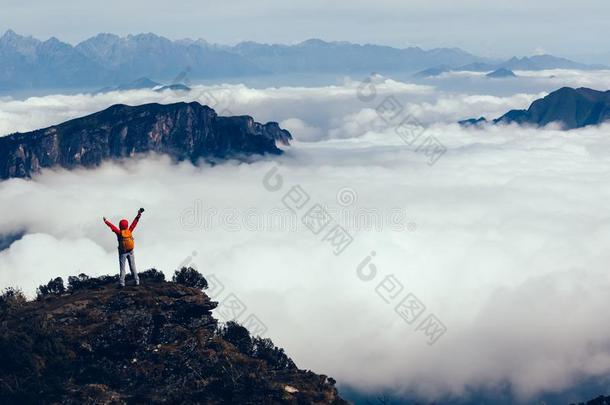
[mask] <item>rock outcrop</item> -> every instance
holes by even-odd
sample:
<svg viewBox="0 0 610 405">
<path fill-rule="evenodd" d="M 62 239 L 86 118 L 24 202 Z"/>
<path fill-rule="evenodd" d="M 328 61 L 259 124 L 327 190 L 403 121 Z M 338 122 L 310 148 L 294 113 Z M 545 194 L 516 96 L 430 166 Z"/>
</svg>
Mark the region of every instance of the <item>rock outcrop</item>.
<svg viewBox="0 0 610 405">
<path fill-rule="evenodd" d="M 246 158 L 252 155 L 282 153 L 275 143 L 288 145 L 292 138 L 289 132 L 280 128 L 276 122 L 264 124 L 257 123 L 251 116 L 220 117 L 213 109 L 195 102 L 165 105 L 151 104 L 137 106 L 115 105 L 103 111 L 47 128 L 25 133 L 17 133 L 0 138 L 0 180 L 15 177 L 26 178 L 44 168 L 59 167 L 68 168 L 97 166 L 105 160 L 127 158 L 150 152 L 166 154 L 177 160 L 189 160 L 195 163 L 200 159 Z"/>
<path fill-rule="evenodd" d="M 514 123 L 541 127 L 552 123 L 556 123 L 566 130 L 580 128 L 591 125 L 598 125 L 610 120 L 610 91 L 603 92 L 587 88 L 580 88 L 576 89 L 564 87 L 539 100 L 534 101 L 527 110 L 512 110 L 491 122 L 495 124 L 509 124 Z M 462 126 L 475 126 L 482 125 L 488 122 L 484 117 L 476 119 L 470 119 L 459 121 Z"/>
<path fill-rule="evenodd" d="M 610 404 L 610 396 L 605 396 L 601 395 L 596 398 L 588 401 L 586 403 L 584 402 L 579 402 L 577 405 L 606 405 Z M 572 403 L 569 405 L 575 405 L 577 404 Z"/>
<path fill-rule="evenodd" d="M 202 290 L 163 280 L 163 274 L 152 270 L 141 274 L 141 287 L 128 286 L 120 290 L 116 287 L 116 277 L 90 279 L 83 275 L 70 279 L 70 286 L 65 290 L 60 278 L 52 281 L 36 301 L 25 302 L 13 291 L 5 292 L 0 299 L 0 397 L 3 404 L 335 404 L 348 404 L 339 397 L 332 378 L 298 369 L 288 357 L 268 339 L 251 337 L 244 327 L 231 323 L 219 329 L 211 311 L 218 305 L 209 299 Z"/>
</svg>

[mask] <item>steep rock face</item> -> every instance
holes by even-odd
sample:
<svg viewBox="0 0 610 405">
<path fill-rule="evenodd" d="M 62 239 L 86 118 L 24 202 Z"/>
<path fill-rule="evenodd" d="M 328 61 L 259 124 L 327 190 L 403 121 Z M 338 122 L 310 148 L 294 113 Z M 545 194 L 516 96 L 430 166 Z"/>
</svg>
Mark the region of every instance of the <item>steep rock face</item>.
<svg viewBox="0 0 610 405">
<path fill-rule="evenodd" d="M 539 100 L 534 101 L 527 110 L 513 110 L 493 121 L 496 123 L 507 123 L 530 124 L 538 126 L 544 126 L 552 122 L 560 123 L 564 129 L 573 129 L 591 125 L 598 125 L 610 119 L 610 91 L 603 92 L 587 88 L 580 88 L 576 89 L 564 87 Z"/>
<path fill-rule="evenodd" d="M 78 166 L 93 167 L 106 160 L 132 157 L 137 154 L 151 152 L 166 154 L 178 160 L 189 160 L 194 162 L 202 158 L 214 159 L 237 158 L 258 154 L 278 154 L 282 151 L 276 147 L 276 141 L 287 146 L 292 138 L 289 132 L 280 128 L 277 123 L 259 124 L 250 116 L 219 117 L 212 108 L 193 102 L 166 105 L 152 104 L 137 106 L 115 105 L 103 111 L 47 128 L 27 133 L 19 133 L 0 138 L 0 178 L 29 177 L 43 168 L 56 167 L 73 168 Z"/>
<path fill-rule="evenodd" d="M 610 91 L 603 92 L 587 88 L 580 88 L 576 89 L 564 87 L 539 100 L 534 101 L 527 110 L 512 110 L 491 122 L 495 124 L 509 124 L 513 123 L 537 126 L 544 126 L 551 123 L 557 123 L 567 130 L 581 128 L 590 125 L 598 125 L 610 120 Z M 469 119 L 458 122 L 464 126 L 479 126 L 489 122 L 482 116 L 478 119 Z"/>
<path fill-rule="evenodd" d="M 254 350 L 247 334 L 240 337 L 219 333 L 211 311 L 217 306 L 201 290 L 158 280 L 143 279 L 143 286 L 117 290 L 115 278 L 105 283 L 87 281 L 88 287 L 44 298 L 9 309 L 0 306 L 0 394 L 5 404 L 316 404 L 347 404 L 338 395 L 332 379 L 299 369 L 267 339 L 257 341 L 260 347 Z"/>
</svg>

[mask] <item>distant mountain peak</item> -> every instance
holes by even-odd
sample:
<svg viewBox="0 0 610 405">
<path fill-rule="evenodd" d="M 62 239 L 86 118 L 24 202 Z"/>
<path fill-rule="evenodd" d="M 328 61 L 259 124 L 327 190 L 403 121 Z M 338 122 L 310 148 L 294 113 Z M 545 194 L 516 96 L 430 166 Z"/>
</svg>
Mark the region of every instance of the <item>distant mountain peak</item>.
<svg viewBox="0 0 610 405">
<path fill-rule="evenodd" d="M 151 32 L 147 32 L 149 33 L 129 34 L 126 38 L 129 40 L 162 40 L 164 41 L 172 42 L 174 42 L 169 39 L 155 34 Z"/>
<path fill-rule="evenodd" d="M 0 43 L 10 43 L 27 42 L 31 42 L 40 43 L 41 41 L 31 36 L 24 36 L 17 33 L 11 29 L 8 29 L 3 35 L 0 39 Z"/>
<path fill-rule="evenodd" d="M 496 70 L 487 74 L 486 73 L 486 77 L 491 78 L 512 78 L 517 77 L 515 73 L 511 70 L 506 68 L 500 68 Z"/>
<path fill-rule="evenodd" d="M 584 87 L 578 88 L 562 87 L 543 98 L 534 101 L 527 110 L 512 110 L 492 122 L 496 124 L 512 124 L 512 123 L 542 127 L 552 123 L 560 124 L 563 129 L 567 130 L 585 127 L 591 125 L 599 125 L 610 120 L 610 91 L 600 91 Z M 468 126 L 473 125 L 479 125 L 488 121 L 482 119 L 461 120 L 460 124 Z"/>
<path fill-rule="evenodd" d="M 298 45 L 301 46 L 324 46 L 329 44 L 332 42 L 328 42 L 321 39 L 315 38 L 311 38 L 306 40 L 299 43 Z"/>
<path fill-rule="evenodd" d="M 440 76 L 441 74 L 446 73 L 451 71 L 451 68 L 447 65 L 441 65 L 439 66 L 423 70 L 419 72 L 418 72 L 414 75 L 415 77 L 424 78 L 428 78 Z"/>
<path fill-rule="evenodd" d="M 10 29 L 8 29 L 0 38 L 6 38 L 19 37 L 19 36 L 14 30 Z"/>
<path fill-rule="evenodd" d="M 119 40 L 122 38 L 121 37 L 115 34 L 111 33 L 100 33 L 88 39 L 91 40 Z"/>
<path fill-rule="evenodd" d="M 96 94 L 109 92 L 114 91 L 123 91 L 136 90 L 147 89 L 162 88 L 162 84 L 154 81 L 146 77 L 142 77 L 133 81 L 116 86 L 105 87 L 96 92 Z"/>
</svg>

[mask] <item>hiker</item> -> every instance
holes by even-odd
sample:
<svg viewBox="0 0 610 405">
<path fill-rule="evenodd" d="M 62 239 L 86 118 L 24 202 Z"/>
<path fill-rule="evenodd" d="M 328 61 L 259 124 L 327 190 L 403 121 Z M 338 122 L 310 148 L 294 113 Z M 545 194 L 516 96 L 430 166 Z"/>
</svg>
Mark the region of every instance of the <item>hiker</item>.
<svg viewBox="0 0 610 405">
<path fill-rule="evenodd" d="M 117 235 L 118 243 L 118 248 L 120 271 L 120 287 L 125 287 L 125 261 L 126 259 L 129 263 L 130 270 L 134 278 L 136 287 L 139 283 L 139 279 L 135 264 L 134 249 L 134 240 L 132 233 L 137 225 L 142 213 L 144 212 L 144 208 L 140 208 L 137 215 L 130 225 L 126 219 L 121 219 L 119 223 L 119 229 L 104 217 L 103 218 L 105 224 Z"/>
</svg>

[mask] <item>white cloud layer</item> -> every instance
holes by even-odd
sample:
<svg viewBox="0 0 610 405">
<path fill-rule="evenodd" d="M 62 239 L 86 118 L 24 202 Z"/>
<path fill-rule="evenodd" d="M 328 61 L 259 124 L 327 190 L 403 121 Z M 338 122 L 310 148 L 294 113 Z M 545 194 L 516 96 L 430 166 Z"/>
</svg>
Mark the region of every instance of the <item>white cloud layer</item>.
<svg viewBox="0 0 610 405">
<path fill-rule="evenodd" d="M 497 78 L 492 79 L 485 76 L 488 72 L 462 71 L 452 71 L 443 73 L 433 79 L 441 81 L 445 81 L 459 79 L 463 81 L 470 80 L 473 85 L 485 83 L 499 83 L 507 86 L 522 87 L 526 84 L 533 86 L 540 86 L 558 88 L 565 86 L 576 87 L 588 87 L 600 90 L 605 90 L 610 88 L 610 70 L 598 70 L 586 71 L 567 69 L 549 69 L 536 71 L 516 70 L 514 72 L 517 77 Z"/>
<path fill-rule="evenodd" d="M 480 95 L 462 96 L 432 93 L 431 89 L 388 82 L 381 83 L 378 98 L 368 104 L 355 97 L 353 82 L 343 86 L 307 89 L 291 88 L 257 90 L 239 86 L 219 87 L 214 95 L 236 113 L 250 113 L 260 120 L 275 119 L 294 130 L 297 141 L 282 158 L 247 165 L 233 162 L 213 167 L 170 164 L 167 158 L 157 157 L 120 164 L 106 164 L 97 170 L 48 171 L 31 181 L 11 180 L 0 183 L 0 211 L 12 213 L 0 222 L 0 234 L 25 230 L 28 235 L 0 253 L 0 286 L 19 285 L 31 293 L 37 285 L 55 276 L 66 276 L 84 272 L 93 275 L 117 272 L 115 238 L 100 221 L 103 214 L 115 221 L 132 216 L 141 205 L 147 209 L 135 233 L 140 270 L 153 266 L 169 272 L 183 262 L 195 263 L 205 275 L 215 274 L 226 286 L 220 300 L 234 292 L 268 327 L 268 334 L 302 366 L 331 375 L 341 382 L 372 390 L 384 388 L 427 395 L 460 394 L 473 387 L 492 387 L 509 382 L 521 398 L 571 387 L 583 377 L 607 374 L 610 370 L 610 349 L 606 342 L 610 327 L 602 318 L 610 302 L 607 272 L 610 219 L 606 205 L 610 195 L 607 126 L 566 132 L 505 127 L 467 130 L 450 123 L 458 118 L 526 106 L 536 96 L 519 94 L 504 98 Z M 187 216 L 200 200 L 206 209 L 269 212 L 282 206 L 282 196 L 294 185 L 300 185 L 314 201 L 338 209 L 337 192 L 347 187 L 355 192 L 353 208 L 379 210 L 406 209 L 406 220 L 417 224 L 416 230 L 353 231 L 354 241 L 341 256 L 335 256 L 330 245 L 304 227 L 293 232 L 269 230 L 231 232 L 229 226 L 193 227 Z M 36 127 L 80 115 L 117 102 L 173 101 L 179 96 L 142 91 L 98 96 L 55 96 L 0 103 L 3 132 Z M 428 166 L 426 156 L 403 143 L 390 128 L 371 123 L 383 95 L 396 94 L 411 113 L 426 122 L 439 118 L 424 134 L 439 139 L 449 149 L 434 166 Z M 405 286 L 398 300 L 411 291 L 426 305 L 426 311 L 414 325 L 407 325 L 374 290 L 386 275 L 393 275 Z M 449 330 L 431 347 L 417 325 L 427 314 L 435 314 Z M 378 275 L 367 283 L 357 277 L 356 268 L 373 251 Z M 263 188 L 263 177 L 276 165 L 285 183 L 277 193 Z M 225 225 L 244 219 L 224 217 Z"/>
<path fill-rule="evenodd" d="M 185 101 L 196 101 L 214 108 L 220 115 L 243 114 L 253 115 L 256 119 L 281 121 L 296 118 L 303 120 L 306 125 L 323 125 L 327 127 L 336 116 L 341 116 L 359 107 L 363 108 L 368 105 L 361 98 L 370 96 L 373 91 L 379 101 L 386 96 L 406 97 L 415 99 L 433 95 L 433 87 L 399 82 L 376 76 L 370 85 L 364 84 L 359 80 L 346 79 L 342 85 L 319 87 L 288 87 L 257 89 L 238 84 L 231 84 L 207 86 L 195 86 L 191 92 L 172 91 L 156 92 L 150 89 L 96 94 L 53 95 L 16 100 L 9 98 L 0 98 L 0 134 L 5 135 L 16 131 L 24 132 L 59 123 L 63 121 L 96 112 L 115 104 L 126 104 L 135 105 L 154 102 L 164 104 Z"/>
</svg>

